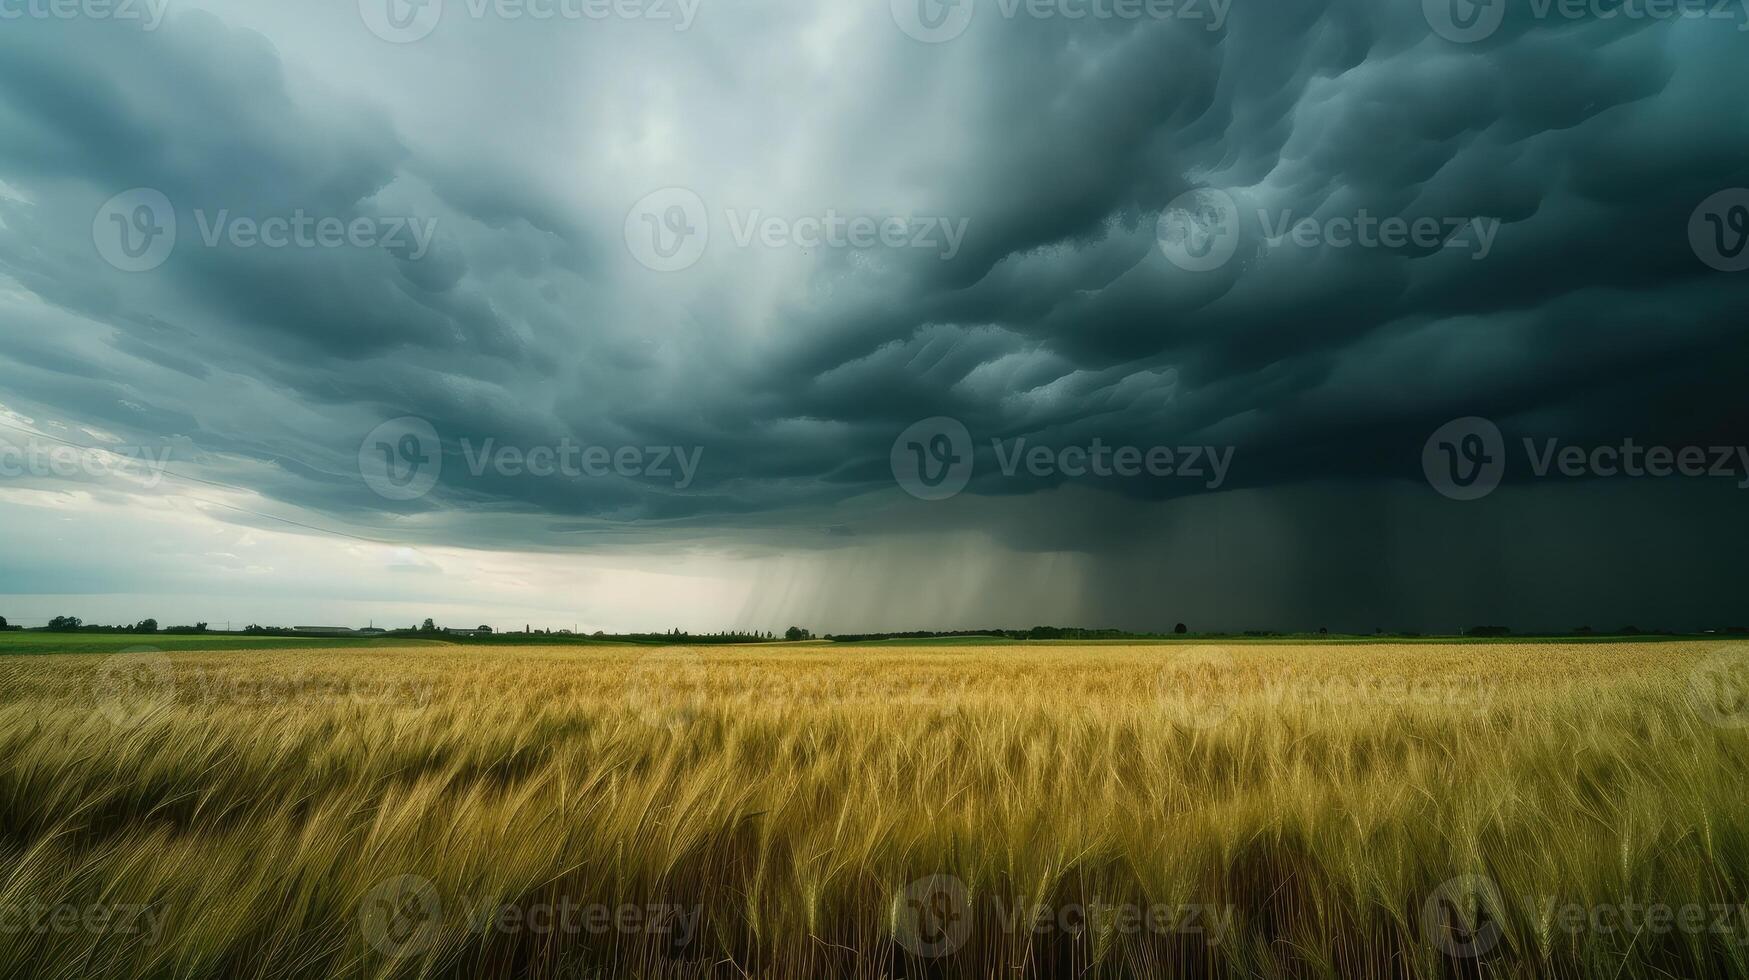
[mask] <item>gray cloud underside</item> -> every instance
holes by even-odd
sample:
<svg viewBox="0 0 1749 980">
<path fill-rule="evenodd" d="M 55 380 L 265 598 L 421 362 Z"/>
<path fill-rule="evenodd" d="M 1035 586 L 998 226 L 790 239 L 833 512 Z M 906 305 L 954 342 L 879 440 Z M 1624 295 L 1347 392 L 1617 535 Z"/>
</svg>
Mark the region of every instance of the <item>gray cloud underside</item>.
<svg viewBox="0 0 1749 980">
<path fill-rule="evenodd" d="M 1415 479 L 1425 434 L 1454 415 L 1489 414 L 1513 434 L 1743 442 L 1748 355 L 1742 285 L 1696 262 L 1684 228 L 1702 197 L 1749 180 L 1749 62 L 1735 26 L 1703 21 L 1540 23 L 1514 18 L 1490 43 L 1460 47 L 1431 36 L 1415 2 L 1236 3 L 1223 31 L 1183 22 L 981 21 L 954 43 L 923 46 L 895 30 L 884 1 L 833 16 L 825 55 L 806 31 L 813 8 L 712 9 L 684 36 L 643 25 L 448 24 L 421 45 L 389 46 L 363 32 L 350 1 L 315 6 L 302 30 L 256 33 L 235 9 L 177 10 L 158 32 L 105 23 L 16 22 L 0 35 L 0 274 L 11 279 L 0 394 L 15 410 L 90 424 L 140 442 L 169 442 L 187 472 L 248 486 L 308 514 L 440 540 L 563 547 L 603 529 L 712 535 L 807 526 L 821 547 L 854 534 L 892 484 L 887 454 L 899 430 L 932 414 L 961 418 L 983 446 L 974 500 L 1034 493 L 1054 479 L 995 480 L 987 441 L 1236 446 L 1231 488 Z M 908 212 L 968 219 L 966 245 L 950 260 L 912 251 L 772 255 L 718 241 L 700 266 L 664 276 L 634 265 L 620 237 L 625 211 L 646 191 L 691 186 L 715 205 L 784 214 Z M 1492 216 L 1503 223 L 1485 261 L 1454 250 L 1268 249 L 1247 222 L 1239 258 L 1218 272 L 1191 276 L 1164 261 L 1154 235 L 1161 208 L 1193 187 L 1232 188 L 1245 206 L 1298 215 Z M 262 216 L 298 210 L 341 217 L 400 215 L 440 222 L 432 253 L 189 247 L 197 210 Z M 657 481 L 469 476 L 458 447 L 478 442 L 703 447 L 699 479 L 683 492 Z M 161 270 L 127 275 L 102 264 L 91 244 L 91 217 L 111 194 L 146 185 L 176 201 L 184 244 Z M 447 440 L 444 482 L 423 501 L 391 505 L 358 478 L 358 441 L 378 422 L 404 414 L 428 418 Z M 1119 480 L 1101 488 L 1132 498 L 1184 495 L 1195 486 Z M 1036 522 L 1001 527 L 1008 540 L 1049 546 Z"/>
</svg>

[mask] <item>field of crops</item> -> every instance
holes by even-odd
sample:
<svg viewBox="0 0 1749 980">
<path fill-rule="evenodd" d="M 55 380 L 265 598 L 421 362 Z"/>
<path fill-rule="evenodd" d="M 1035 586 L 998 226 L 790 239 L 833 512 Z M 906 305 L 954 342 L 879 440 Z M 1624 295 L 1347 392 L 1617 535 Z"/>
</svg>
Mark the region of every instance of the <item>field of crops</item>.
<svg viewBox="0 0 1749 980">
<path fill-rule="evenodd" d="M 1749 976 L 1749 643 L 1559 644 L 753 647 L 688 649 L 407 647 L 0 656 L 0 976 L 11 978 L 526 977 L 1148 977 Z"/>
</svg>

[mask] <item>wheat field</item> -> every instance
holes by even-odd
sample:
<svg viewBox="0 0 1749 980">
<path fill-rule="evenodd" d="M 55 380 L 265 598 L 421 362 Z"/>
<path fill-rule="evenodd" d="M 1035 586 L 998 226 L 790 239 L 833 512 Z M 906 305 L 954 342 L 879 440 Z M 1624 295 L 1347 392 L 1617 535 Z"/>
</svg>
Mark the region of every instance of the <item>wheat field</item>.
<svg viewBox="0 0 1749 980">
<path fill-rule="evenodd" d="M 662 648 L 462 646 L 0 657 L 0 976 L 13 978 L 770 977 L 1706 977 L 1749 976 L 1749 715 L 1743 700 L 1749 643 L 1586 643 Z"/>
</svg>

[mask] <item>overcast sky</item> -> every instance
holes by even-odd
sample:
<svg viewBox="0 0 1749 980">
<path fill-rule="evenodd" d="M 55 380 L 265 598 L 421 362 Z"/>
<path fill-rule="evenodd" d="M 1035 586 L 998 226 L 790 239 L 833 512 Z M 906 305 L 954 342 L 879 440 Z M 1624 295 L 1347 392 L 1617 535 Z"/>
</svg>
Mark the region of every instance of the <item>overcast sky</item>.
<svg viewBox="0 0 1749 980">
<path fill-rule="evenodd" d="M 1748 621 L 1741 558 L 1749 525 L 1749 250 L 1749 22 L 1738 3 L 1592 9 L 1591 4 L 1450 0 L 865 0 L 303 0 L 0 0 L 0 616 L 291 624 L 440 622 L 520 628 L 861 630 L 1070 624 L 1148 629 L 1458 629 L 1475 624 L 1716 627 Z"/>
</svg>

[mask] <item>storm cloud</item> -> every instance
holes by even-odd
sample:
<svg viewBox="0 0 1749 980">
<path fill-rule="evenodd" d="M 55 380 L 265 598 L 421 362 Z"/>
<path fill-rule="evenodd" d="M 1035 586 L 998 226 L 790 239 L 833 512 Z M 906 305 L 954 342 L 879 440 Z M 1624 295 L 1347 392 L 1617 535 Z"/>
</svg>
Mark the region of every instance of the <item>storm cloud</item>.
<svg viewBox="0 0 1749 980">
<path fill-rule="evenodd" d="M 354 546 L 535 556 L 545 596 L 566 593 L 565 569 L 657 568 L 715 583 L 672 593 L 716 628 L 806 618 L 819 630 L 1032 625 L 1031 618 L 1152 629 L 1184 618 L 1212 628 L 1460 628 L 1482 620 L 1561 628 L 1617 616 L 1683 629 L 1749 619 L 1723 554 L 1744 542 L 1743 478 L 1538 473 L 1524 444 L 1730 447 L 1749 444 L 1749 272 L 1731 271 L 1749 209 L 1749 39 L 1741 6 L 1365 0 L 1296 3 L 937 0 L 638 4 L 169 1 L 159 22 L 19 2 L 0 30 L 0 359 L 1 439 L 170 450 L 161 484 L 29 470 L 0 481 L 0 519 L 21 529 L 51 505 L 116 521 L 195 493 L 232 506 L 189 504 L 224 535 L 271 530 Z M 1427 474 L 1430 435 L 1468 416 L 1496 425 L 1509 463 L 1489 499 L 1453 500 Z M 161 568 L 11 555 L 2 574 L 15 595 L 157 592 Z M 909 452 L 923 468 L 959 461 L 958 493 L 915 492 L 901 465 Z M 625 621 L 599 605 L 554 599 L 539 610 L 623 628 L 680 624 Z M 325 597 L 415 601 L 401 572 Z M 429 485 L 385 489 L 367 473 L 380 451 L 387 466 L 424 465 Z M 216 573 L 183 584 L 186 594 L 229 594 Z"/>
</svg>

